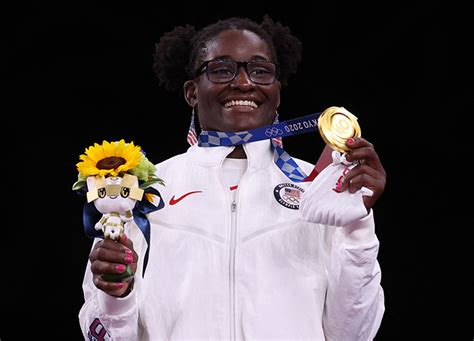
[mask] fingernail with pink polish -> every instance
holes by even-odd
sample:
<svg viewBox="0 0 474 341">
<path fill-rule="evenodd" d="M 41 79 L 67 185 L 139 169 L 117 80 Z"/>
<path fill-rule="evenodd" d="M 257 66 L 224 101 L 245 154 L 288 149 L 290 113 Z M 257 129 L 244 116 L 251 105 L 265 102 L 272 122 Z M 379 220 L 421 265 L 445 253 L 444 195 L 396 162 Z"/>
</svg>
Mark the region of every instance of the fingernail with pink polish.
<svg viewBox="0 0 474 341">
<path fill-rule="evenodd" d="M 116 266 L 116 270 L 121 273 L 125 271 L 126 267 L 125 265 L 121 264 Z"/>
<path fill-rule="evenodd" d="M 125 255 L 124 258 L 124 259 L 127 264 L 131 264 L 133 261 L 133 257 L 129 255 Z"/>
</svg>

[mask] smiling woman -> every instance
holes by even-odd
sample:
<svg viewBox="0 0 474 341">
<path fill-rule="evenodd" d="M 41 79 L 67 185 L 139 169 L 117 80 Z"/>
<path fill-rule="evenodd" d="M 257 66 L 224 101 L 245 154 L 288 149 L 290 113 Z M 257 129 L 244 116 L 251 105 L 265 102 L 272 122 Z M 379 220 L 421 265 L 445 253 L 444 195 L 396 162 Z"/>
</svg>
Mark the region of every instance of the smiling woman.
<svg viewBox="0 0 474 341">
<path fill-rule="evenodd" d="M 280 101 L 280 93 L 281 83 L 276 77 L 276 64 L 270 61 L 276 59 L 275 54 L 270 49 L 265 41 L 252 31 L 246 30 L 229 29 L 218 34 L 208 42 L 208 47 L 201 58 L 206 60 L 199 69 L 197 77 L 184 83 L 184 92 L 187 103 L 195 109 L 202 129 L 227 132 L 234 132 L 248 130 L 270 124 L 273 120 Z M 246 158 L 241 144 L 228 157 Z M 235 49 L 235 46 L 246 46 L 245 49 Z M 205 70 L 207 78 L 202 74 Z M 260 81 L 255 83 L 254 79 Z"/>
<path fill-rule="evenodd" d="M 385 171 L 372 144 L 358 136 L 344 138 L 342 151 L 333 151 L 326 167 L 314 173 L 315 165 L 288 155 L 269 133 L 265 139 L 254 140 L 249 136 L 269 125 L 276 131 L 281 90 L 296 71 L 302 52 L 301 42 L 286 27 L 266 16 L 260 24 L 245 18 L 224 19 L 198 30 L 190 26 L 179 26 L 163 35 L 156 47 L 154 69 L 161 86 L 182 94 L 192 113 L 189 137 L 191 146 L 187 151 L 156 165 L 156 176 L 167 180 L 160 192 L 166 205 L 160 210 L 149 214 L 151 233 L 148 243 L 135 225 L 127 226 L 126 237 L 116 241 L 95 239 L 84 279 L 84 304 L 80 312 L 80 323 L 84 336 L 150 340 L 165 339 L 265 339 L 372 340 L 378 331 L 384 311 L 384 294 L 380 284 L 381 272 L 377 258 L 379 244 L 375 231 L 373 207 L 385 188 Z M 121 282 L 106 281 L 103 275 L 123 273 L 126 264 L 137 270 L 133 279 Z M 316 117 L 287 127 L 296 129 L 315 127 Z M 294 178 L 294 172 L 317 174 L 316 178 Z M 199 127 L 197 134 L 194 113 Z M 147 264 L 146 274 L 140 271 Z"/>
</svg>

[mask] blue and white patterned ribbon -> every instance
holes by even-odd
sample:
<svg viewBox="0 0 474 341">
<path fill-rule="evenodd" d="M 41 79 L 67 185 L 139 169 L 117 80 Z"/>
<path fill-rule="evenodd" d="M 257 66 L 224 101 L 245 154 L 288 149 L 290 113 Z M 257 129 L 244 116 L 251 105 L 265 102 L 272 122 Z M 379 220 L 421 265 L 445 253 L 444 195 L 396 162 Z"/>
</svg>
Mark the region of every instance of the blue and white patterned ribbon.
<svg viewBox="0 0 474 341">
<path fill-rule="evenodd" d="M 274 139 L 282 137 L 296 135 L 313 131 L 318 130 L 317 121 L 320 113 L 317 113 L 305 116 L 246 131 L 234 132 L 202 131 L 198 139 L 198 146 L 203 147 L 228 146 L 233 146 L 266 139 L 271 139 L 274 156 L 274 161 L 283 173 L 291 180 L 295 182 L 300 182 L 307 181 L 308 177 L 292 158 Z"/>
</svg>

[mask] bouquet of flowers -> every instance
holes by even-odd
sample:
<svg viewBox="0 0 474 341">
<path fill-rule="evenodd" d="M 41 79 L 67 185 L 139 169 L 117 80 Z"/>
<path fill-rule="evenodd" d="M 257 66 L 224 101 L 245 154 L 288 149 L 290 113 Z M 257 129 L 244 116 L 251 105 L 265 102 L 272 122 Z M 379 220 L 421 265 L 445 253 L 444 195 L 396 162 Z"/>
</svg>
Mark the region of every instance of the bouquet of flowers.
<svg viewBox="0 0 474 341">
<path fill-rule="evenodd" d="M 143 233 L 148 244 L 150 240 L 150 225 L 146 215 L 164 207 L 164 203 L 158 190 L 151 185 L 157 184 L 164 185 L 164 181 L 155 175 L 156 168 L 148 159 L 140 147 L 132 142 L 128 143 L 123 140 L 110 142 L 104 140 L 101 145 L 96 143 L 85 150 L 84 154 L 80 155 L 80 161 L 76 165 L 78 172 L 78 178 L 71 188 L 81 194 L 86 194 L 87 202 L 84 206 L 83 219 L 85 232 L 88 236 L 109 238 L 117 241 L 133 220 Z M 145 269 L 147 259 L 145 259 L 143 272 Z M 148 254 L 147 248 L 146 258 Z"/>
</svg>

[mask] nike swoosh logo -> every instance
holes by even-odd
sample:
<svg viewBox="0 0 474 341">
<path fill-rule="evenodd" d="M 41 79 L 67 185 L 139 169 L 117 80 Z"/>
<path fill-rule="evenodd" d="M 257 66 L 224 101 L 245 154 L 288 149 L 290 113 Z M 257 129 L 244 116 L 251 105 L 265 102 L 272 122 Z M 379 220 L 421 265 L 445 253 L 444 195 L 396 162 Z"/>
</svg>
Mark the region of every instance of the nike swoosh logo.
<svg viewBox="0 0 474 341">
<path fill-rule="evenodd" d="M 175 199 L 175 198 L 174 194 L 173 197 L 169 200 L 169 204 L 171 205 L 175 205 L 176 204 L 186 197 L 192 194 L 198 193 L 202 193 L 202 191 L 191 191 Z"/>
</svg>

